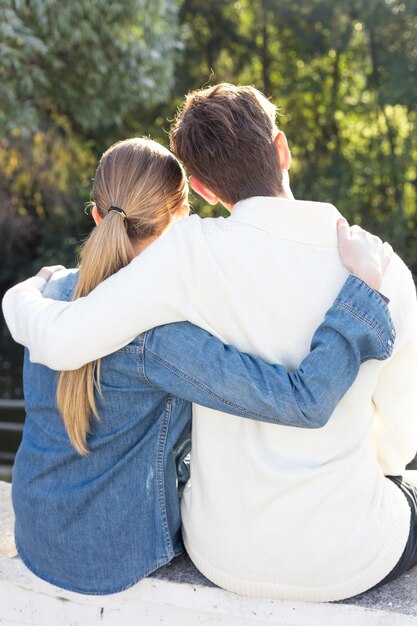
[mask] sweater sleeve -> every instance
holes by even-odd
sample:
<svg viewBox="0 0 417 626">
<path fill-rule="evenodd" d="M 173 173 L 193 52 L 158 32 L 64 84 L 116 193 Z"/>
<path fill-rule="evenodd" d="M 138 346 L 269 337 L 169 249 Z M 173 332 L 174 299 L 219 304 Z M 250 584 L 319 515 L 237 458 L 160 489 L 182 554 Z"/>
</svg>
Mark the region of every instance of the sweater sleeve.
<svg viewBox="0 0 417 626">
<path fill-rule="evenodd" d="M 6 293 L 3 300 L 3 313 L 13 338 L 29 348 L 31 361 L 41 363 L 55 370 L 72 370 L 115 351 L 132 341 L 139 334 L 156 326 L 177 321 L 194 321 L 195 281 L 199 271 L 198 258 L 198 243 L 199 217 L 193 216 L 175 225 L 127 266 L 102 283 L 86 297 L 68 303 L 44 298 L 39 290 L 42 286 L 39 278 L 32 278 L 15 286 Z"/>
<path fill-rule="evenodd" d="M 398 290 L 391 297 L 391 301 L 397 308 L 394 320 L 398 333 L 398 341 L 392 357 L 386 361 L 381 371 L 373 397 L 376 413 L 374 428 L 374 441 L 380 465 L 386 475 L 403 475 L 406 464 L 412 460 L 417 451 L 417 308 L 415 287 L 410 273 L 399 261 L 394 279 Z"/>
</svg>

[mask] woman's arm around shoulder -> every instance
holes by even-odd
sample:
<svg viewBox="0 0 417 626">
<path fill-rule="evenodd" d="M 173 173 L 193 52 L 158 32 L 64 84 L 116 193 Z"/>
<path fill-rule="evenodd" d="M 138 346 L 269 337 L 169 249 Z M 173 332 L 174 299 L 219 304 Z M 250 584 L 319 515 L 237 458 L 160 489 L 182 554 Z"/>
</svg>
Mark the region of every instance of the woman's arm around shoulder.
<svg viewBox="0 0 417 626">
<path fill-rule="evenodd" d="M 356 378 L 361 363 L 369 359 L 385 359 L 392 354 L 393 325 L 386 302 L 379 294 L 358 278 L 350 276 L 313 337 L 310 352 L 295 371 L 290 372 L 281 364 L 269 364 L 258 357 L 240 352 L 231 346 L 226 345 L 202 329 L 187 323 L 172 324 L 157 328 L 147 333 L 145 341 L 143 374 L 151 384 L 170 393 L 201 405 L 236 415 L 276 424 L 317 429 L 325 425 L 339 402 Z"/>
</svg>

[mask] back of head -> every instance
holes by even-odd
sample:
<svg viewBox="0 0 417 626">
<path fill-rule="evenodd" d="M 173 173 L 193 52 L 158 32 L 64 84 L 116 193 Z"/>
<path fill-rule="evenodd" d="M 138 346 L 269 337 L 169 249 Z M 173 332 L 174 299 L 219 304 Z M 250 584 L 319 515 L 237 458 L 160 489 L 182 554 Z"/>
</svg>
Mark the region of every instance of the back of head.
<svg viewBox="0 0 417 626">
<path fill-rule="evenodd" d="M 139 242 L 160 236 L 167 227 L 179 209 L 183 207 L 187 198 L 187 187 L 184 171 L 172 153 L 158 143 L 146 138 L 133 138 L 116 143 L 107 150 L 101 158 L 95 174 L 93 186 L 93 203 L 102 221 L 98 227 L 94 229 L 84 245 L 81 254 L 81 265 L 80 276 L 75 297 L 85 296 L 103 280 L 130 262 L 134 256 L 132 242 Z M 126 216 L 125 220 L 119 213 L 108 210 L 113 206 L 121 208 Z"/>
<path fill-rule="evenodd" d="M 253 86 L 239 86 L 223 83 L 188 94 L 184 105 L 178 113 L 170 133 L 171 149 L 182 162 L 190 174 L 194 176 L 205 186 L 215 193 L 222 201 L 233 204 L 240 200 L 255 196 L 276 196 L 282 191 L 282 174 L 277 164 L 277 155 L 274 142 L 277 132 L 275 120 L 276 107 Z"/>
<path fill-rule="evenodd" d="M 166 149 L 154 141 L 144 138 L 134 138 L 116 143 L 103 154 L 95 174 L 93 189 L 93 206 L 101 220 L 88 237 L 82 248 L 79 278 L 73 299 L 86 295 L 105 279 L 129 263 L 135 256 L 132 244 L 159 237 L 178 214 L 188 212 L 187 194 L 188 189 L 184 172 L 176 158 Z M 95 401 L 95 388 L 99 388 L 100 370 L 98 361 L 86 365 L 78 370 L 61 372 L 58 383 L 57 402 L 71 441 L 77 451 L 84 455 L 88 454 L 87 443 L 91 412 L 98 418 Z"/>
</svg>

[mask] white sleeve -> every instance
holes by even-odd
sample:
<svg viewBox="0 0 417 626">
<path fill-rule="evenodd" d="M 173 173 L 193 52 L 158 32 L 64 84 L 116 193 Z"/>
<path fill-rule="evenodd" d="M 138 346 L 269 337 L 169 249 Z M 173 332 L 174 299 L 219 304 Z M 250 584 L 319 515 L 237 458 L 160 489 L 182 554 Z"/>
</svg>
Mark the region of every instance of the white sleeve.
<svg viewBox="0 0 417 626">
<path fill-rule="evenodd" d="M 29 348 L 31 360 L 57 370 L 77 369 L 86 363 L 116 351 L 130 342 L 139 334 L 153 327 L 167 323 L 194 319 L 194 299 L 196 280 L 199 271 L 198 250 L 199 218 L 194 216 L 176 224 L 127 266 L 102 283 L 86 297 L 70 302 L 64 302 L 43 298 L 39 290 L 44 284 L 44 279 L 32 278 L 11 288 L 5 295 L 3 301 L 3 313 L 13 338 Z"/>
<path fill-rule="evenodd" d="M 396 284 L 396 289 L 382 289 L 391 299 L 390 306 L 397 331 L 398 343 L 391 358 L 387 360 L 381 371 L 373 397 L 376 410 L 376 417 L 374 427 L 374 440 L 380 465 L 386 475 L 403 475 L 406 464 L 412 460 L 417 451 L 417 308 L 415 287 L 410 272 L 394 260 L 395 269 L 391 278 Z"/>
</svg>

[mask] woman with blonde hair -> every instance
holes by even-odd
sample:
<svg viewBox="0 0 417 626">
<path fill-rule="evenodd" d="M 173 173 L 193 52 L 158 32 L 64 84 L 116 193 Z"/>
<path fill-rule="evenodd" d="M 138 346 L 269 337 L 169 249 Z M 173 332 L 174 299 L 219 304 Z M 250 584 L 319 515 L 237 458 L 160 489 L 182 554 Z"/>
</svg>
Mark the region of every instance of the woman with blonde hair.
<svg viewBox="0 0 417 626">
<path fill-rule="evenodd" d="M 165 325 L 144 333 L 116 352 L 77 370 L 58 373 L 25 358 L 24 381 L 27 417 L 21 446 L 17 454 L 13 476 L 13 501 L 16 515 L 15 538 L 20 557 L 35 574 L 58 586 L 81 593 L 104 594 L 122 591 L 182 552 L 177 460 L 188 438 L 192 402 L 251 419 L 306 428 L 322 427 L 356 376 L 361 362 L 369 358 L 385 359 L 393 349 L 390 341 L 392 325 L 386 304 L 372 287 L 378 289 L 387 260 L 386 247 L 363 232 L 352 235 L 344 224 L 340 224 L 341 254 L 353 274 L 357 268 L 359 279 L 351 275 L 314 336 L 310 352 L 297 370 L 289 374 L 284 368 L 241 353 L 188 322 Z M 187 183 L 182 167 L 169 151 L 149 139 L 136 138 L 116 143 L 102 156 L 94 179 L 92 213 L 96 225 L 82 248 L 80 269 L 54 273 L 44 268 L 32 282 L 35 287 L 52 277 L 44 288 L 44 295 L 61 301 L 83 297 L 109 276 L 130 263 L 139 254 L 153 254 L 150 245 L 176 221 L 188 215 Z M 383 259 L 378 278 L 374 273 L 375 258 Z M 373 273 L 371 288 L 361 281 Z M 94 324 L 102 331 L 99 317 Z M 348 259 L 359 256 L 353 264 Z"/>
</svg>

